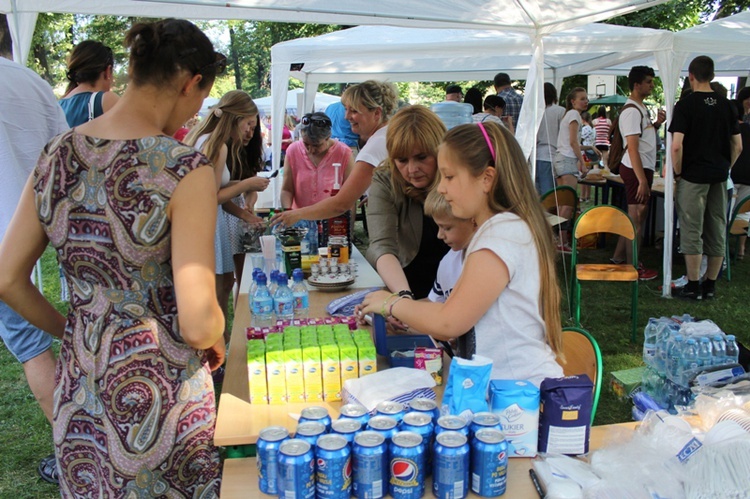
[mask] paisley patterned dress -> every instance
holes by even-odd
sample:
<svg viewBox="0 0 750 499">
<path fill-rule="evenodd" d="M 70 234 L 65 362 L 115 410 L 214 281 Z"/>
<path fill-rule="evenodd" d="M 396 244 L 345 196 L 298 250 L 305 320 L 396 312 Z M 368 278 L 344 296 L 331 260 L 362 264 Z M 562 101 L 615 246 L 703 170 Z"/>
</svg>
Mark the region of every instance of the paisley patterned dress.
<svg viewBox="0 0 750 499">
<path fill-rule="evenodd" d="M 204 352 L 189 347 L 180 336 L 171 263 L 171 241 L 167 207 L 178 182 L 193 169 L 209 163 L 203 155 L 171 138 L 162 136 L 116 141 L 92 138 L 70 131 L 55 138 L 44 150 L 33 176 L 38 215 L 58 257 L 71 291 L 71 307 L 57 365 L 53 431 L 62 497 L 133 497 L 218 497 L 220 481 L 220 459 L 213 442 L 215 419 L 215 401 L 212 380 Z"/>
</svg>

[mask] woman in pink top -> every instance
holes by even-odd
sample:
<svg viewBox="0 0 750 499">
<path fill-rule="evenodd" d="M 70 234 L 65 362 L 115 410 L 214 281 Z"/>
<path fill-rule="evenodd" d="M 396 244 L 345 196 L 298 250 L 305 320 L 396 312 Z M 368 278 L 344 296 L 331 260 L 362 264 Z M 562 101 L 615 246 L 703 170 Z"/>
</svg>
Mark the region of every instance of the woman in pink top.
<svg viewBox="0 0 750 499">
<path fill-rule="evenodd" d="M 594 145 L 602 154 L 602 161 L 605 166 L 607 164 L 609 147 L 610 147 L 610 135 L 612 123 L 610 119 L 607 116 L 607 112 L 605 106 L 599 106 L 597 114 L 597 118 L 593 120 L 592 125 L 593 123 L 596 135 Z"/>
<path fill-rule="evenodd" d="M 332 195 L 331 190 L 336 180 L 341 186 L 355 164 L 350 147 L 331 138 L 331 119 L 321 111 L 304 115 L 301 121 L 300 132 L 301 140 L 292 143 L 287 150 L 284 165 L 284 174 L 281 195 L 281 205 L 284 210 L 302 208 L 315 204 Z M 342 165 L 339 171 L 339 179 L 335 178 L 334 162 Z"/>
</svg>

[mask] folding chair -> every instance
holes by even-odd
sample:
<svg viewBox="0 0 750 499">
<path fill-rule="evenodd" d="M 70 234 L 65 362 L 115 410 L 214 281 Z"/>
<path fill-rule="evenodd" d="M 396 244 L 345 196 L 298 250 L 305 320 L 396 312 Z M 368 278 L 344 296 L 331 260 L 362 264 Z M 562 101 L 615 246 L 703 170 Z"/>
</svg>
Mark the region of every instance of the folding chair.
<svg viewBox="0 0 750 499">
<path fill-rule="evenodd" d="M 563 329 L 563 351 L 565 358 L 565 362 L 561 362 L 565 376 L 587 374 L 594 384 L 591 420 L 592 426 L 598 405 L 602 383 L 603 373 L 602 355 L 597 342 L 589 332 L 581 328 L 567 327 Z"/>
<path fill-rule="evenodd" d="M 559 211 L 559 206 L 570 206 L 572 209 L 571 225 L 575 220 L 578 209 L 578 195 L 575 189 L 570 186 L 565 185 L 561 185 L 550 190 L 543 194 L 540 201 L 545 211 L 557 215 Z"/>
<path fill-rule="evenodd" d="M 739 237 L 747 234 L 749 222 L 743 219 L 738 219 L 738 215 L 743 213 L 750 212 L 750 196 L 747 196 L 737 203 L 732 213 L 731 219 L 727 226 L 725 246 L 726 275 L 727 281 L 731 281 L 731 259 L 736 260 L 739 249 Z M 733 259 L 730 257 L 730 242 L 732 238 L 737 241 Z"/>
<path fill-rule="evenodd" d="M 602 281 L 631 282 L 632 293 L 631 300 L 631 341 L 636 342 L 638 294 L 638 284 L 639 278 L 637 269 L 634 265 L 625 263 L 621 264 L 604 263 L 600 264 L 577 264 L 577 245 L 578 239 L 594 233 L 609 233 L 618 235 L 630 240 L 632 244 L 632 262 L 638 262 L 636 231 L 633 223 L 626 213 L 619 208 L 608 205 L 602 205 L 589 208 L 579 217 L 574 226 L 573 235 L 571 266 L 573 270 L 572 275 L 571 298 L 576 326 L 580 327 L 581 293 L 580 281 Z"/>
</svg>

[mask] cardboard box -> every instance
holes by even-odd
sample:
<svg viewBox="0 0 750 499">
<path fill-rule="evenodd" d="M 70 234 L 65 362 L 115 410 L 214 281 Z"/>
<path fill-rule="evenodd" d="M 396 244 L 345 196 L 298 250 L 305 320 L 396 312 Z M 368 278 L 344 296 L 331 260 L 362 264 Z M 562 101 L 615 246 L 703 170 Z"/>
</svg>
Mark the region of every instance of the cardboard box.
<svg viewBox="0 0 750 499">
<path fill-rule="evenodd" d="M 619 398 L 623 400 L 628 398 L 638 390 L 641 384 L 643 375 L 647 368 L 645 365 L 640 367 L 624 370 L 614 371 L 610 373 L 610 386 L 612 390 Z"/>
</svg>

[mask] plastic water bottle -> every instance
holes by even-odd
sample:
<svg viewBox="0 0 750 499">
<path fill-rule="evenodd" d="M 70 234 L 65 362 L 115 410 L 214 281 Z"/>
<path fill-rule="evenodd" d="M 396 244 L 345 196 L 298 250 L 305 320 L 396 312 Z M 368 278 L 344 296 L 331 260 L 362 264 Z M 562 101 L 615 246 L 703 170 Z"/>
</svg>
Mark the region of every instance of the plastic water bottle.
<svg viewBox="0 0 750 499">
<path fill-rule="evenodd" d="M 294 299 L 292 291 L 288 285 L 288 278 L 286 273 L 279 273 L 278 278 L 278 283 L 277 288 L 273 296 L 274 309 L 278 319 L 287 320 L 292 320 L 294 317 Z"/>
<path fill-rule="evenodd" d="M 734 335 L 726 335 L 726 363 L 738 363 L 739 357 L 739 348 L 736 342 L 736 339 Z"/>
<path fill-rule="evenodd" d="M 264 272 L 261 269 L 257 267 L 253 269 L 252 274 L 252 281 L 250 286 L 248 290 L 248 296 L 252 298 L 257 288 L 257 275 Z"/>
<path fill-rule="evenodd" d="M 676 384 L 679 384 L 681 379 L 681 367 L 680 362 L 684 347 L 684 337 L 680 334 L 676 334 L 669 346 L 668 350 L 668 354 L 667 377 Z"/>
<path fill-rule="evenodd" d="M 280 271 L 275 269 L 270 272 L 270 280 L 268 284 L 269 291 L 272 297 L 274 297 L 278 286 L 278 279 Z"/>
<path fill-rule="evenodd" d="M 657 371 L 661 376 L 666 377 L 667 349 L 668 344 L 672 338 L 677 332 L 677 329 L 672 327 L 672 324 L 664 322 L 657 326 L 657 334 L 655 360 L 656 368 Z"/>
<path fill-rule="evenodd" d="M 710 367 L 712 364 L 712 354 L 710 340 L 707 336 L 702 336 L 698 344 L 698 363 L 699 367 L 704 368 Z"/>
<path fill-rule="evenodd" d="M 644 330 L 643 357 L 644 363 L 648 366 L 655 367 L 656 339 L 656 328 L 657 320 L 653 318 L 650 318 Z"/>
<path fill-rule="evenodd" d="M 698 349 L 697 344 L 694 338 L 689 338 L 683 351 L 682 360 L 682 374 L 681 385 L 688 386 L 690 380 L 697 370 L 698 368 Z"/>
<path fill-rule="evenodd" d="M 715 334 L 712 339 L 712 365 L 723 365 L 727 363 L 726 348 L 726 344 L 722 335 L 720 334 Z"/>
<path fill-rule="evenodd" d="M 255 327 L 271 326 L 273 322 L 273 300 L 266 284 L 267 280 L 265 274 L 261 273 L 257 275 L 257 288 L 252 296 L 251 308 L 252 314 L 252 325 Z"/>
<path fill-rule="evenodd" d="M 304 281 L 303 273 L 301 269 L 294 269 L 292 276 L 293 280 L 292 292 L 294 301 L 294 318 L 307 318 L 309 313 L 309 291 Z"/>
</svg>

